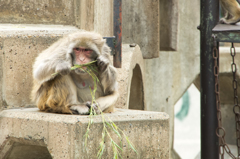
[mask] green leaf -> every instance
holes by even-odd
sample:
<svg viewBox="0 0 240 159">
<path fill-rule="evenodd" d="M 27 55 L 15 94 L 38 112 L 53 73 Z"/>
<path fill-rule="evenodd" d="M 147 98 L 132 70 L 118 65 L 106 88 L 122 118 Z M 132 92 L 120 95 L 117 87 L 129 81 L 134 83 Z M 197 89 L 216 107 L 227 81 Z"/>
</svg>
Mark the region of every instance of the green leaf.
<svg viewBox="0 0 240 159">
<path fill-rule="evenodd" d="M 117 144 L 112 140 L 113 144 L 116 146 L 122 151 L 123 149 Z"/>
<path fill-rule="evenodd" d="M 138 154 L 136 150 L 133 146 L 131 142 L 129 141 L 128 137 L 124 134 L 125 137 L 128 143 L 132 150 L 136 151 L 134 152 Z"/>
</svg>

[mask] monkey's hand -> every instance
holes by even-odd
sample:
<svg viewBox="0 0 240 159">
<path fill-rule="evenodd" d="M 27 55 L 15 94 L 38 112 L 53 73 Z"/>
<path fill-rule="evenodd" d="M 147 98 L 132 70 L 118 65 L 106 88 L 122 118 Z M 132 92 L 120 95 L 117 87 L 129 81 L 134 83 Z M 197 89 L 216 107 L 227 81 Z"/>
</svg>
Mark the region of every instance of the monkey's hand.
<svg viewBox="0 0 240 159">
<path fill-rule="evenodd" d="M 221 18 L 219 21 L 220 24 L 225 24 L 225 18 Z"/>
<path fill-rule="evenodd" d="M 100 112 L 98 108 L 97 104 L 93 104 L 89 101 L 83 104 L 75 105 L 74 105 L 70 107 L 70 111 L 71 110 L 73 114 L 85 115 L 89 115 L 90 113 L 91 106 L 93 109 L 93 113 L 100 114 Z"/>
<path fill-rule="evenodd" d="M 65 75 L 69 74 L 71 70 L 71 65 L 70 64 L 66 62 L 61 62 L 63 63 L 59 63 L 56 67 L 56 71 L 55 69 L 56 72 L 61 74 L 62 76 Z"/>
<path fill-rule="evenodd" d="M 92 110 L 94 115 L 94 112 L 96 114 L 100 114 L 100 110 L 97 108 L 99 108 L 99 104 L 97 103 L 95 103 L 91 104 L 93 103 L 89 101 L 87 102 L 86 103 L 86 104 L 89 108 L 90 111 L 91 107 L 94 109 Z"/>
<path fill-rule="evenodd" d="M 104 72 L 108 66 L 109 64 L 109 59 L 101 55 L 97 58 L 97 63 L 99 70 L 99 71 Z"/>
<path fill-rule="evenodd" d="M 89 108 L 90 107 L 86 106 L 86 104 L 81 104 L 77 105 L 74 105 L 70 107 L 70 111 L 71 110 L 73 114 L 84 115 L 89 115 Z"/>
</svg>

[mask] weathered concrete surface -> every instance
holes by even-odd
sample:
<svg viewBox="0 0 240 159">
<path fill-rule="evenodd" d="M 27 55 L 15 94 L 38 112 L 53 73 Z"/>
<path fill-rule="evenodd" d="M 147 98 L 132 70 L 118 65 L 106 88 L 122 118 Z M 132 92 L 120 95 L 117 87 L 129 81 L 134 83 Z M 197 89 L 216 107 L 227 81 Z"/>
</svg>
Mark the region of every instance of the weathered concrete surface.
<svg viewBox="0 0 240 159">
<path fill-rule="evenodd" d="M 30 105 L 32 104 L 30 100 L 30 94 L 32 86 L 32 65 L 36 56 L 43 50 L 50 46 L 54 42 L 63 36 L 67 34 L 72 32 L 77 31 L 77 28 L 68 26 L 60 26 L 62 25 L 51 26 L 37 25 L 39 26 L 31 25 L 0 25 L 0 59 L 1 61 L 0 68 L 2 68 L 0 71 L 2 75 L 0 78 L 1 95 L 0 100 L 0 108 L 8 106 L 8 108 Z"/>
<path fill-rule="evenodd" d="M 160 50 L 163 51 L 175 51 L 177 50 L 178 38 L 177 40 L 178 28 L 178 19 L 179 21 L 178 14 L 179 9 L 178 6 L 178 0 L 161 0 L 159 1 L 160 9 L 160 14 L 159 18 L 160 24 Z"/>
<path fill-rule="evenodd" d="M 30 0 L 24 1 L 26 0 L 1 0 L 0 3 L 0 10 L 1 10 L 0 14 L 1 20 L 0 18 L 0 23 L 16 23 L 35 24 L 39 23 L 40 24 L 56 24 L 75 25 L 77 24 L 76 17 L 74 16 L 78 16 L 79 9 L 79 1 L 75 0 L 46 0 L 40 1 Z"/>
<path fill-rule="evenodd" d="M 94 31 L 98 32 L 99 33 L 103 36 L 113 36 L 113 0 L 95 0 L 94 7 Z M 80 28 L 86 30 L 87 28 L 87 27 L 85 28 Z"/>
<path fill-rule="evenodd" d="M 120 94 L 120 96 L 116 104 L 116 107 L 119 108 L 132 109 L 145 110 L 145 95 L 144 97 L 145 89 L 145 85 L 144 87 L 145 81 L 145 72 L 144 61 L 142 55 L 142 53 L 139 46 L 137 45 L 131 48 L 129 44 L 123 44 L 122 47 L 122 68 L 117 68 L 118 74 L 118 87 Z"/>
<path fill-rule="evenodd" d="M 95 31 L 99 33 L 103 36 L 113 36 L 113 1 L 111 0 L 83 0 L 79 1 L 80 5 L 78 11 L 79 9 L 79 23 L 77 26 L 78 28 L 83 29 L 89 31 Z"/>
<path fill-rule="evenodd" d="M 236 142 L 236 132 L 235 119 L 235 115 L 233 112 L 234 102 L 234 98 L 233 83 L 232 85 L 233 79 L 232 71 L 231 69 L 232 57 L 230 54 L 230 47 L 220 47 L 220 52 L 219 50 L 220 56 L 219 79 L 221 107 L 222 115 L 222 123 L 224 128 L 226 132 L 225 139 L 227 143 L 231 144 L 235 144 Z M 239 76 L 240 74 L 239 70 L 240 66 L 240 57 L 238 53 L 237 55 L 236 53 L 235 61 L 237 69 L 237 73 L 236 77 L 238 82 L 238 86 L 236 87 L 240 88 L 240 80 Z M 194 83 L 199 90 L 200 90 L 200 75 L 199 75 L 194 82 Z M 237 54 L 240 50 L 240 47 L 236 47 L 236 48 Z M 240 96 L 240 91 L 236 91 L 238 92 L 238 96 Z M 229 124 L 229 123 L 233 123 L 234 124 Z"/>
<path fill-rule="evenodd" d="M 18 156 L 19 158 L 26 153 L 27 148 L 31 145 L 36 149 L 46 152 L 43 147 L 46 147 L 53 158 L 58 158 L 56 159 L 65 158 L 70 159 L 77 158 L 96 158 L 100 141 L 102 136 L 102 123 L 101 116 L 97 116 L 93 118 L 94 122 L 90 129 L 88 142 L 86 150 L 84 147 L 84 137 L 89 120 L 89 116 L 65 115 L 40 112 L 37 108 L 29 108 L 25 109 L 5 110 L 0 113 L 0 159 L 7 155 L 19 155 Z M 169 116 L 165 113 L 118 109 L 117 111 L 111 114 L 105 114 L 105 118 L 109 118 L 128 136 L 130 141 L 134 144 L 139 154 L 136 154 L 130 149 L 125 139 L 123 139 L 123 149 L 122 158 L 129 158 L 133 159 L 154 158 L 169 159 Z M 103 154 L 104 158 L 112 158 L 112 149 L 110 146 L 110 140 L 106 136 L 106 150 L 108 151 Z M 110 134 L 117 143 L 119 143 L 119 139 L 113 132 L 109 130 Z M 11 151 L 17 152 L 16 154 L 12 154 Z M 17 153 L 21 147 L 21 153 Z"/>
<path fill-rule="evenodd" d="M 159 58 L 153 59 L 145 59 L 145 76 L 146 78 L 145 83 L 146 89 L 145 87 L 146 110 L 152 110 L 156 111 L 165 112 L 170 115 L 170 143 L 171 149 L 173 145 L 174 111 L 174 106 L 179 99 L 192 83 L 200 71 L 200 61 L 199 57 L 200 51 L 200 33 L 196 28 L 200 23 L 200 1 L 196 0 L 182 0 L 178 2 L 178 18 L 177 47 L 177 51 L 160 51 Z M 161 26 L 161 19 L 160 21 L 160 28 Z"/>
<path fill-rule="evenodd" d="M 70 25 L 75 26 L 81 29 L 98 32 L 104 36 L 113 36 L 113 1 L 111 0 L 76 0 L 45 0 L 41 1 L 27 0 L 28 1 L 22 0 L 0 0 L 0 23 L 25 24 L 49 24 L 66 25 Z"/>
<path fill-rule="evenodd" d="M 122 39 L 124 43 L 137 43 L 140 47 L 142 51 L 143 57 L 145 59 L 147 59 L 159 57 L 159 52 L 160 48 L 159 43 L 160 38 L 159 35 L 159 1 L 157 0 L 149 0 L 145 1 L 139 0 L 123 0 L 122 5 L 123 10 L 122 17 L 122 26 L 123 24 L 122 32 L 123 36 Z"/>
</svg>

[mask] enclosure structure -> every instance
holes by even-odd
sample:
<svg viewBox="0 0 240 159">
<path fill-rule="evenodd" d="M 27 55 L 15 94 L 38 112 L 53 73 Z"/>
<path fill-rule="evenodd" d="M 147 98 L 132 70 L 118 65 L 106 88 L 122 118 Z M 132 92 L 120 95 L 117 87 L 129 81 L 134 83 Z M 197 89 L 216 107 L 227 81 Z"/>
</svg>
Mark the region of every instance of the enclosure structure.
<svg viewBox="0 0 240 159">
<path fill-rule="evenodd" d="M 137 109 L 141 109 L 153 111 L 166 112 L 170 115 L 169 144 L 171 150 L 173 143 L 173 138 L 174 114 L 173 116 L 174 105 L 188 88 L 199 73 L 199 35 L 195 28 L 199 23 L 199 0 L 185 0 L 181 1 L 175 0 L 122 0 L 123 7 L 122 12 L 123 24 L 122 37 L 124 45 L 122 48 L 135 55 L 127 57 L 122 54 L 123 61 L 121 70 L 125 70 L 129 73 L 122 71 L 118 79 L 120 91 L 124 90 L 117 105 L 120 108 L 136 108 L 128 105 L 128 101 L 135 101 L 136 97 L 129 92 L 132 80 L 136 80 L 143 81 L 142 85 L 143 91 L 137 95 L 144 97 L 144 104 L 139 105 Z M 50 4 L 48 1 L 13 1 L 0 1 L 1 7 L 4 7 L 1 13 L 0 26 L 1 30 L 0 45 L 0 110 L 13 108 L 32 107 L 33 105 L 29 99 L 31 87 L 31 69 L 33 59 L 43 50 L 63 36 L 78 29 L 93 30 L 106 37 L 113 37 L 113 0 L 60 0 L 56 1 L 52 0 Z M 128 47 L 133 43 L 140 45 L 135 47 Z M 139 86 L 140 82 L 133 85 L 133 89 Z M 125 62 L 128 57 L 134 62 Z M 137 52 L 140 47 L 142 57 Z M 143 78 L 139 78 L 140 74 L 140 68 Z M 139 61 L 135 62 L 136 57 L 137 54 Z M 15 25 L 8 25 L 5 23 L 11 23 Z M 153 57 L 154 55 L 155 59 L 149 59 Z"/>
<path fill-rule="evenodd" d="M 239 158 L 240 154 L 240 148 L 239 144 L 240 139 L 239 126 L 239 115 L 238 94 L 237 89 L 239 85 L 237 81 L 239 78 L 237 74 L 237 64 L 238 59 L 235 58 L 236 54 L 236 50 L 233 43 L 239 43 L 240 28 L 238 24 L 234 25 L 218 24 L 219 18 L 219 0 L 201 0 L 201 23 L 199 27 L 201 34 L 201 158 L 224 158 L 224 155 L 228 155 L 232 158 Z M 232 79 L 228 80 L 229 77 L 225 76 L 223 80 L 230 82 L 228 85 L 224 85 L 222 89 L 228 92 L 232 89 L 231 93 L 232 101 L 232 111 L 228 111 L 228 113 L 232 113 L 235 117 L 235 123 L 228 124 L 236 126 L 236 133 L 231 134 L 236 134 L 235 139 L 238 152 L 235 157 L 228 145 L 226 139 L 226 132 L 224 128 L 223 114 L 221 108 L 225 105 L 221 105 L 221 101 L 225 102 L 229 95 L 223 96 L 222 100 L 220 97 L 220 92 L 221 88 L 219 75 L 221 64 L 220 66 L 219 42 L 228 42 L 232 43 L 232 44 L 229 50 L 229 56 L 233 59 L 228 61 L 232 74 Z"/>
</svg>

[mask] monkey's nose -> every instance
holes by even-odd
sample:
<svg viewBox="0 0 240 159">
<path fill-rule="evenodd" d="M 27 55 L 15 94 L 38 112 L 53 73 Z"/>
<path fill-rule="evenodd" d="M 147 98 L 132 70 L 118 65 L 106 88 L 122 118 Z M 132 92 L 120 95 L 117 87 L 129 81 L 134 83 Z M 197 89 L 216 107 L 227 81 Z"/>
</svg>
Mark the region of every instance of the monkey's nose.
<svg viewBox="0 0 240 159">
<path fill-rule="evenodd" d="M 85 60 L 85 56 L 84 58 L 79 58 L 79 60 L 83 62 Z"/>
</svg>

